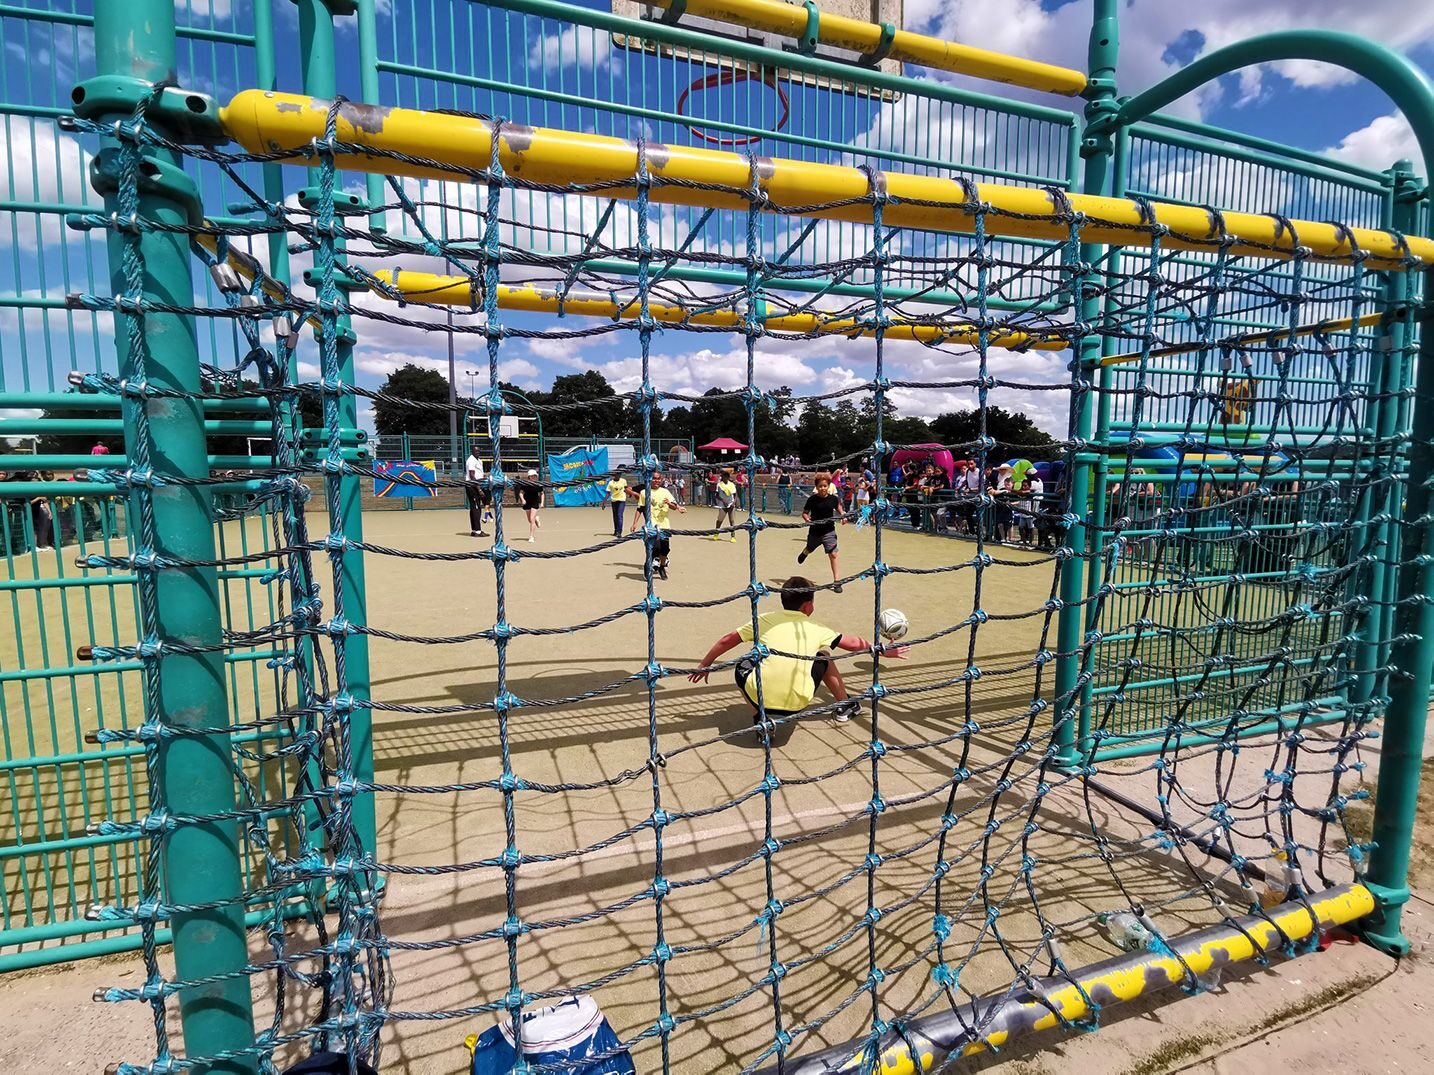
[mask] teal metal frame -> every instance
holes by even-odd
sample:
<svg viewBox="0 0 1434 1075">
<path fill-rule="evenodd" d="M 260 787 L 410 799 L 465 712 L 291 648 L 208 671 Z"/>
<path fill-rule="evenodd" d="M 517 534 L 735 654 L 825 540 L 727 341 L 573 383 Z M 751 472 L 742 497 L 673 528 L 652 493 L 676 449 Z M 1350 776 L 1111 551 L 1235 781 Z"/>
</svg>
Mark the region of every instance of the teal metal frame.
<svg viewBox="0 0 1434 1075">
<path fill-rule="evenodd" d="M 1427 288 L 1419 312 L 1417 381 L 1411 407 L 1397 396 L 1409 385 L 1411 339 L 1391 330 L 1393 364 L 1376 372 L 1383 401 L 1372 416 L 1375 435 L 1386 439 L 1409 427 L 1403 526 L 1382 521 L 1373 590 L 1394 597 L 1391 623 L 1380 610 L 1368 618 L 1351 705 L 1374 706 L 1380 676 L 1389 675 L 1389 695 L 1368 884 L 1380 906 L 1363 931 L 1369 943 L 1395 954 L 1409 950 L 1401 928 L 1434 650 L 1434 542 L 1429 485 L 1434 466 L 1434 333 Z M 1242 144 L 1252 160 L 1296 161 L 1311 175 L 1326 173 L 1363 190 L 1392 192 L 1391 226 L 1413 231 L 1426 211 L 1425 190 L 1406 167 L 1381 175 L 1336 168 L 1312 155 L 1162 117 L 1156 111 L 1215 78 L 1249 65 L 1283 59 L 1313 59 L 1345 66 L 1385 90 L 1413 125 L 1429 171 L 1434 165 L 1434 95 L 1422 74 L 1400 56 L 1350 35 L 1310 31 L 1268 35 L 1215 51 L 1144 93 L 1121 100 L 1114 80 L 1119 43 L 1116 0 L 1097 0 L 1089 53 L 1091 79 L 1082 137 L 1069 145 L 1083 160 L 1082 191 L 1120 194 L 1130 137 L 1158 124 L 1172 143 L 1203 153 L 1215 138 Z M 222 814 L 235 806 L 226 665 L 265 654 L 220 656 L 218 652 L 147 655 L 130 665 L 84 671 L 142 671 L 151 681 L 149 720 L 205 730 L 161 745 L 163 764 L 150 775 L 175 813 Z M 246 965 L 243 855 L 234 823 L 182 826 L 162 840 L 168 903 L 228 901 L 221 909 L 175 914 L 172 937 L 156 929 L 152 942 L 172 940 L 180 977 L 199 978 L 235 973 Z M 1079 767 L 1088 750 L 1094 688 L 1084 639 L 1098 624 L 1087 603 L 1098 570 L 1084 560 L 1102 526 L 1109 461 L 1101 454 L 1076 456 L 1071 478 L 1071 556 L 1062 566 L 1056 678 L 1058 761 Z M 137 101 L 177 68 L 176 42 L 184 38 L 256 45 L 260 86 L 276 84 L 271 9 L 261 0 L 253 36 L 177 28 L 170 0 L 101 3 L 94 19 L 99 74 L 126 81 Z M 188 569 L 46 582 L 54 588 L 135 585 L 154 641 L 180 637 L 217 642 L 224 622 L 219 584 L 234 573 Z M 435 73 L 378 55 L 375 0 L 298 0 L 303 87 L 314 96 L 332 97 L 338 89 L 333 17 L 357 17 L 363 96 L 378 102 L 381 75 L 435 78 Z M 265 428 L 263 406 L 208 407 L 195 403 L 149 419 L 152 455 L 178 476 L 206 475 L 210 466 L 262 467 L 263 457 L 209 455 L 204 437 Z M 188 990 L 179 997 L 187 1050 L 194 1056 L 246 1050 L 254 1041 L 248 978 L 235 974 L 212 987 Z M 201 560 L 216 558 L 210 493 L 184 486 L 179 495 L 134 490 L 131 516 L 152 514 L 157 549 Z M 140 258 L 145 295 L 181 301 L 193 294 L 187 250 L 172 237 L 150 233 L 133 240 L 110 234 L 115 294 L 132 290 L 125 259 Z M 366 623 L 359 477 L 335 471 L 330 478 L 332 518 L 342 524 L 331 556 L 348 623 Z M 199 391 L 199 345 L 191 318 L 145 314 L 148 337 L 165 341 L 145 356 L 150 384 Z M 1070 431 L 1081 442 L 1110 435 L 1112 420 L 1106 370 L 1099 362 L 1111 349 L 1094 330 L 1082 339 L 1071 371 L 1078 391 Z M 94 421 L 40 418 L 20 427 L 50 433 L 124 430 L 130 453 L 106 461 L 121 467 L 139 446 L 135 404 L 63 395 L 50 383 L 47 394 L 15 394 L 30 406 L 76 406 L 97 411 Z M 714 41 L 677 27 L 635 22 L 546 0 L 497 0 L 491 6 L 710 51 Z M 325 436 L 346 444 L 357 435 L 356 401 L 338 387 L 353 380 L 355 335 L 348 316 L 329 316 L 336 357 L 325 373 Z M 911 80 L 725 41 L 720 52 L 742 62 L 768 64 L 776 54 L 792 69 L 899 93 L 911 90 Z M 1067 114 L 924 83 L 928 96 L 1076 129 Z M 193 194 L 177 177 L 144 193 L 144 213 L 157 219 L 184 220 Z M 343 639 L 348 700 L 367 699 L 371 677 L 366 636 L 348 632 Z M 1079 268 L 1071 273 L 1081 321 L 1094 325 L 1102 314 L 1102 300 L 1082 293 L 1080 275 L 1110 270 L 1105 248 L 1084 245 Z M 366 707 L 348 708 L 355 780 L 372 781 L 372 731 Z M 361 847 L 372 853 L 376 837 L 372 795 L 359 795 L 353 803 Z M 678 267 L 665 271 L 674 278 L 737 284 L 736 272 Z M 822 280 L 801 285 L 808 292 L 870 296 L 866 284 Z M 354 208 L 377 229 L 383 181 L 369 177 L 367 198 Z M 74 955 L 139 946 L 138 934 L 76 944 Z M 22 941 L 89 933 L 89 924 L 62 922 L 21 937 Z M 271 272 L 281 281 L 289 276 L 284 237 L 268 237 Z M 1409 304 L 1417 290 L 1408 279 L 1391 282 L 1383 302 L 1392 309 Z M 32 457 L 35 467 L 86 466 L 85 457 L 54 453 Z M 4 769 L 67 763 L 80 754 L 56 751 L 44 758 L 5 762 Z M 85 16 L 25 9 L 25 18 L 82 26 Z M 91 205 L 24 203 L 26 212 L 87 213 Z M 90 493 L 105 486 L 35 483 L 41 494 Z M 278 165 L 261 172 L 267 197 L 284 195 Z M 10 298 L 3 305 L 60 310 L 65 301 Z M 1395 488 L 1366 517 L 1397 514 Z M 120 370 L 133 373 L 136 359 L 119 332 Z M 636 264 L 609 259 L 592 266 L 616 273 L 636 272 Z M 499 81 L 447 74 L 447 81 L 493 89 Z M 760 129 L 716 119 L 703 124 L 735 134 Z M 832 149 L 820 138 L 784 134 L 781 141 Z M 1044 178 L 977 167 L 971 171 L 1028 181 Z M 255 1063 L 236 1059 L 209 1070 L 252 1071 Z M 611 103 L 613 113 L 648 119 L 639 107 Z M 215 411 L 254 413 L 254 419 L 204 417 Z M 134 749 L 98 755 L 103 759 L 144 756 Z M 1102 757 L 1147 752 L 1124 744 Z M 588 103 L 548 91 L 553 103 Z M 327 256 L 341 259 L 343 244 L 335 240 Z M 82 839 L 65 839 L 56 846 L 81 848 Z M 332 277 L 319 298 L 334 299 Z M 111 189 L 105 209 L 119 211 Z M 34 116 L 61 111 L 36 105 Z M 176 164 L 156 150 L 156 163 Z"/>
<path fill-rule="evenodd" d="M 181 816 L 232 816 L 237 801 L 224 670 L 219 582 L 216 568 L 175 566 L 159 570 L 141 565 L 154 556 L 206 563 L 217 558 L 212 494 L 204 485 L 172 485 L 162 492 L 138 483 L 130 491 L 131 510 L 142 519 L 136 556 L 141 620 L 148 723 L 205 734 L 161 737 L 149 758 L 148 780 L 163 794 L 156 806 Z M 215 984 L 183 989 L 178 998 L 185 1045 L 192 1057 L 246 1050 L 254 1043 L 253 1007 L 249 977 L 240 973 L 248 964 L 240 825 L 233 819 L 176 826 L 149 836 L 151 864 L 143 898 L 201 910 L 174 910 L 170 920 L 176 972 L 182 981 L 221 976 Z M 130 0 L 99 5 L 96 14 L 97 82 L 140 105 L 176 68 L 173 0 Z M 195 395 L 201 390 L 199 354 L 192 317 L 152 311 L 123 316 L 143 321 L 131 337 L 121 317 L 115 326 L 121 373 L 128 381 Z M 126 446 L 144 453 L 157 476 L 206 478 L 209 470 L 201 406 L 193 399 L 175 399 L 162 408 L 126 395 L 123 404 Z M 159 304 L 193 305 L 188 242 L 182 234 L 149 231 L 131 235 L 116 230 L 108 233 L 113 292 Z M 126 154 L 142 154 L 154 170 L 150 182 L 140 188 L 138 210 L 147 218 L 182 224 L 192 217 L 198 191 L 182 171 L 178 156 L 164 149 L 116 146 L 106 150 L 124 171 Z M 111 214 L 129 214 L 118 182 L 100 166 L 91 175 Z M 257 1058 L 218 1062 L 204 1071 L 241 1073 L 257 1071 Z M 129 120 L 133 107 L 94 114 L 97 119 Z M 181 648 L 163 654 L 166 643 L 178 643 Z M 138 422 L 143 408 L 148 430 Z M 154 545 L 146 548 L 151 525 Z"/>
<path fill-rule="evenodd" d="M 1434 603 L 1428 596 L 1434 583 L 1434 528 L 1429 517 L 1434 458 L 1434 314 L 1426 294 L 1418 312 L 1419 344 L 1403 516 L 1406 526 L 1423 533 L 1407 544 L 1419 550 L 1400 564 L 1394 627 L 1388 662 L 1393 671 L 1385 722 L 1370 864 L 1366 883 L 1377 899 L 1377 911 L 1361 928 L 1368 943 L 1394 955 L 1407 953 L 1411 944 L 1401 929 L 1402 908 L 1409 898 L 1408 868 L 1423 760 L 1422 754 L 1434 656 Z M 1117 130 L 1148 119 L 1160 109 L 1219 77 L 1255 64 L 1298 59 L 1330 63 L 1360 75 L 1385 92 L 1411 124 L 1423 155 L 1426 175 L 1434 171 L 1434 92 L 1424 74 L 1404 56 L 1355 35 L 1328 31 L 1290 31 L 1256 37 L 1206 54 L 1159 84 L 1125 100 L 1107 114 L 1092 116 L 1085 139 L 1110 137 Z M 1098 0 L 1098 11 L 1113 13 L 1114 0 Z M 1406 185 L 1405 194 L 1412 202 L 1413 192 Z M 1417 219 L 1417 210 L 1403 219 Z"/>
</svg>

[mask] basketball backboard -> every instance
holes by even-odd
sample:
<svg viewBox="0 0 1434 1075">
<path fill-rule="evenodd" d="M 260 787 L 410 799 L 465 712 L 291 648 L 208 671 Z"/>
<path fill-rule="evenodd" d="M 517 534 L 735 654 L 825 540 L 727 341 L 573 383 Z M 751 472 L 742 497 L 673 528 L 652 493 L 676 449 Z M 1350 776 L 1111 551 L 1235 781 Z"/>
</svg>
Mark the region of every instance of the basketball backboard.
<svg viewBox="0 0 1434 1075">
<path fill-rule="evenodd" d="M 792 38 L 723 21 L 683 14 L 674 24 L 679 27 L 730 40 L 761 46 L 781 52 L 793 52 L 796 42 Z M 900 30 L 902 24 L 904 0 L 819 0 L 818 6 L 822 12 L 877 24 L 888 23 Z M 780 67 L 781 78 L 840 92 L 891 98 L 891 91 L 878 91 L 858 83 L 844 83 Z M 680 46 L 614 34 L 612 40 L 617 47 L 642 50 L 677 59 L 691 59 L 691 51 Z M 661 22 L 668 13 L 667 9 L 637 0 L 610 0 L 613 14 L 649 22 Z M 857 67 L 860 55 L 818 42 L 813 53 L 817 57 Z M 902 63 L 887 57 L 874 65 L 875 69 L 891 74 L 902 74 Z M 731 60 L 708 56 L 705 61 L 721 66 L 734 66 Z M 804 4 L 796 3 L 791 6 L 802 8 Z"/>
</svg>

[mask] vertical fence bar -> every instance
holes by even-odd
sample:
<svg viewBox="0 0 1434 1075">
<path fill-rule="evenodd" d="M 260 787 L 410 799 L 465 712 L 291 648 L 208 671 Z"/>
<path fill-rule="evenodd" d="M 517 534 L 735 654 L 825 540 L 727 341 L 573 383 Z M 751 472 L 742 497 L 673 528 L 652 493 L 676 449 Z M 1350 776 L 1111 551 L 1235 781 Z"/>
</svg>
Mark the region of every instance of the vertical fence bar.
<svg viewBox="0 0 1434 1075">
<path fill-rule="evenodd" d="M 212 496 L 205 487 L 169 484 L 158 487 L 136 485 L 131 502 L 152 520 L 153 548 L 144 548 L 146 526 L 138 526 L 134 553 L 179 561 L 181 566 L 137 569 L 145 647 L 147 720 L 168 726 L 213 732 L 159 739 L 154 812 L 183 816 L 215 816 L 234 811 L 236 798 L 225 683 L 220 598 L 216 568 L 182 566 L 216 560 Z M 231 821 L 177 824 L 161 844 L 162 891 L 146 894 L 174 906 L 220 904 L 209 911 L 176 911 L 172 916 L 174 959 L 178 980 L 234 976 L 179 992 L 185 1051 L 194 1058 L 251 1048 L 254 1035 L 249 977 L 237 973 L 247 964 L 239 826 Z M 175 11 L 172 0 L 113 0 L 95 5 L 96 72 L 106 87 L 123 86 L 138 104 L 175 71 Z M 151 310 L 115 316 L 120 375 L 130 383 L 194 394 L 202 388 L 193 318 Z M 123 403 L 127 457 L 149 459 L 156 477 L 205 478 L 208 468 L 201 404 L 194 398 L 141 399 L 125 395 Z M 115 230 L 107 234 L 114 294 L 131 296 L 138 279 L 144 302 L 184 307 L 194 304 L 187 236 L 177 232 Z M 108 148 L 118 171 L 106 168 L 101 155 L 91 173 L 109 214 L 122 214 L 127 183 L 138 185 L 138 217 L 174 226 L 186 225 L 198 197 L 175 154 L 150 147 L 143 151 L 151 177 L 125 176 L 125 151 Z M 239 1073 L 255 1070 L 252 1059 L 226 1061 L 195 1070 Z M 166 1050 L 161 1012 L 155 1009 L 162 1056 Z M 134 336 L 123 329 L 130 318 L 142 319 Z M 86 98 L 82 86 L 76 90 L 77 105 Z"/>
<path fill-rule="evenodd" d="M 1434 475 L 1434 315 L 1429 298 L 1434 275 L 1426 271 L 1417 317 L 1419 344 L 1406 494 L 1402 523 L 1417 538 L 1402 545 L 1414 554 L 1400 563 L 1394 634 L 1390 648 L 1391 686 L 1384 727 L 1373 826 L 1373 851 L 1367 883 L 1376 898 L 1376 911 L 1366 920 L 1363 935 L 1371 945 L 1396 956 L 1408 953 L 1411 946 L 1401 927 L 1402 909 L 1409 899 L 1408 874 L 1418 802 L 1430 690 L 1429 674 L 1434 661 L 1434 600 L 1428 568 L 1434 561 L 1434 527 L 1431 523 L 1431 479 Z"/>
<path fill-rule="evenodd" d="M 1389 480 L 1382 492 L 1374 487 L 1368 497 L 1361 496 L 1361 509 L 1355 521 L 1361 532 L 1368 526 L 1377 527 L 1370 545 L 1375 554 L 1367 577 L 1354 576 L 1362 592 L 1373 597 L 1360 628 L 1361 640 L 1353 655 L 1355 677 L 1349 693 L 1352 706 L 1367 707 L 1371 701 L 1387 651 L 1392 618 L 1386 615 L 1381 603 L 1389 594 L 1388 575 L 1396 569 L 1393 517 L 1397 514 L 1397 490 L 1384 458 L 1397 467 L 1401 453 L 1384 446 L 1395 433 L 1400 408 L 1397 393 L 1402 384 L 1400 369 L 1408 343 L 1403 305 L 1409 298 L 1411 281 L 1409 273 L 1389 273 L 1383 288 L 1382 311 L 1387 319 L 1379 337 L 1384 344 L 1371 354 L 1368 379 L 1373 399 L 1364 424 L 1375 431 L 1381 445 L 1368 478 Z M 1410 233 L 1417 225 L 1417 204 L 1403 204 L 1391 196 L 1386 225 L 1401 233 Z M 1413 166 L 1402 160 L 1388 173 L 1392 189 L 1398 187 L 1400 174 Z"/>
<path fill-rule="evenodd" d="M 1071 435 L 1078 443 L 1070 453 L 1067 507 L 1071 521 L 1066 541 L 1071 556 L 1061 565 L 1060 596 L 1055 684 L 1055 743 L 1061 765 L 1077 765 L 1076 740 L 1087 732 L 1088 714 L 1080 682 L 1081 648 L 1087 613 L 1084 603 L 1091 483 L 1084 442 L 1091 437 L 1096 405 L 1091 375 L 1098 368 L 1103 345 L 1100 333 L 1087 330 L 1074 355 L 1073 383 L 1078 386 L 1072 401 Z M 1091 125 L 1108 117 L 1115 107 L 1115 69 L 1118 52 L 1118 25 L 1115 0 L 1097 0 L 1090 38 L 1087 131 L 1080 150 L 1085 162 L 1081 189 L 1088 194 L 1104 194 L 1114 146 L 1108 129 L 1091 135 Z M 1090 288 L 1087 294 L 1073 295 L 1080 323 L 1092 327 L 1101 315 L 1100 289 Z M 1099 265 L 1105 248 L 1082 243 L 1079 256 L 1085 266 Z"/>
<path fill-rule="evenodd" d="M 375 0 L 356 0 L 360 94 L 363 101 L 372 104 L 381 104 L 379 77 Z M 371 209 L 385 201 L 384 181 L 382 176 L 370 172 L 365 178 L 367 195 Z M 380 211 L 369 217 L 369 230 L 378 233 L 386 232 L 386 214 Z"/>
<path fill-rule="evenodd" d="M 317 97 L 332 98 L 338 93 L 334 14 L 351 14 L 354 9 L 346 0 L 295 0 L 299 10 L 300 46 L 305 92 Z M 363 541 L 360 476 L 346 471 L 337 477 L 338 501 L 338 518 L 342 519 L 344 547 L 333 554 L 345 619 L 351 626 L 368 623 L 363 553 L 355 545 Z M 366 703 L 371 691 L 368 637 L 362 633 L 346 632 L 343 641 L 348 702 L 355 702 L 348 714 L 355 780 L 364 785 L 373 781 L 372 714 Z M 355 395 L 342 389 L 355 383 L 354 347 L 357 341 L 350 315 L 345 313 L 334 318 L 338 385 L 328 385 L 329 371 L 324 371 L 326 397 L 335 396 L 341 444 L 353 443 L 349 434 L 357 431 L 357 403 Z M 376 815 L 372 793 L 356 795 L 352 802 L 353 825 L 363 851 L 372 854 L 376 846 Z M 300 195 L 300 203 L 311 207 L 319 205 L 319 169 L 309 169 L 309 187 Z M 356 199 L 346 211 L 363 211 L 363 199 Z M 334 238 L 334 251 L 342 254 L 343 238 Z M 340 281 L 338 286 L 349 291 L 352 286 Z M 326 427 L 330 407 L 325 403 Z"/>
</svg>

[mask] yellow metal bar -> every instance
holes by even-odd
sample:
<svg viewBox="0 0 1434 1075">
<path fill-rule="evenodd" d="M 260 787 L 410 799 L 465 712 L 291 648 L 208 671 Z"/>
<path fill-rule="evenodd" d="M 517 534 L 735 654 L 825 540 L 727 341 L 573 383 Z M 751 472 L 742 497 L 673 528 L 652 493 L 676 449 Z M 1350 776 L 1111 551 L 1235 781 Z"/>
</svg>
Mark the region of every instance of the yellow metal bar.
<svg viewBox="0 0 1434 1075">
<path fill-rule="evenodd" d="M 911 1075 L 936 1069 L 947 1070 L 951 1056 L 969 1056 L 1006 1045 L 1014 1036 L 1068 1025 L 1091 1015 L 1090 999 L 1103 1008 L 1187 981 L 1187 968 L 1197 976 L 1281 949 L 1285 943 L 1305 940 L 1320 930 L 1348 924 L 1373 913 L 1376 901 L 1368 888 L 1356 883 L 1311 895 L 1307 903 L 1291 901 L 1269 911 L 1268 916 L 1250 915 L 1170 941 L 1170 953 L 1138 951 L 1073 972 L 1074 983 L 1066 978 L 1043 978 L 1017 998 L 1006 995 L 972 1000 L 956 1010 L 907 1022 L 902 1034 L 881 1042 L 873 1064 L 858 1044 L 836 1047 L 808 1057 L 785 1061 L 788 1075 L 810 1075 L 873 1070 L 880 1075 Z M 759 1074 L 772 1075 L 773 1068 Z"/>
<path fill-rule="evenodd" d="M 1079 983 L 1049 992 L 1043 997 L 1069 1023 L 1091 1015 L 1087 999 L 1093 995 L 1105 996 L 1107 1004 L 1135 999 L 1150 990 L 1153 983 L 1176 983 L 1186 980 L 1186 968 L 1201 977 L 1215 967 L 1242 962 L 1281 948 L 1288 941 L 1301 941 L 1323 927 L 1347 924 L 1372 913 L 1375 908 L 1374 896 L 1365 886 L 1355 884 L 1331 896 L 1312 901 L 1313 917 L 1303 903 L 1288 903 L 1271 911 L 1268 919 L 1251 915 L 1240 922 L 1243 928 L 1217 927 L 1208 939 L 1174 947 L 1181 956 L 1148 953 L 1133 966 L 1119 966 L 1103 973 L 1081 976 Z M 1023 1005 L 1043 1012 L 1031 1025 L 1031 1030 L 1055 1029 L 1062 1021 L 1047 1005 L 1032 1000 Z M 1008 1032 L 965 1046 L 962 1055 L 972 1055 L 1006 1043 Z"/>
<path fill-rule="evenodd" d="M 1067 96 L 1080 95 L 1087 86 L 1087 76 L 1081 71 L 998 53 L 896 28 L 886 55 L 902 61 L 931 68 Z M 806 34 L 809 23 L 805 6 L 774 0 L 687 0 L 683 10 L 687 15 L 729 23 L 797 39 Z M 883 41 L 883 26 L 821 11 L 817 27 L 817 40 L 823 44 L 867 55 L 874 53 Z M 645 0 L 652 7 L 669 9 L 673 0 Z"/>
<path fill-rule="evenodd" d="M 294 297 L 287 287 L 272 277 L 258 260 L 245 252 L 230 246 L 225 259 L 226 263 L 240 276 L 249 281 L 258 280 L 262 292 L 269 298 L 280 303 L 287 302 Z M 213 255 L 217 256 L 219 228 L 213 233 L 201 232 L 193 235 L 193 241 Z M 315 331 L 321 327 L 320 321 L 312 316 L 304 319 Z"/>
<path fill-rule="evenodd" d="M 557 289 L 534 284 L 499 286 L 497 300 L 501 309 L 635 320 L 641 313 L 639 300 L 618 301 L 604 292 L 576 288 L 560 294 Z M 401 270 L 382 270 L 373 275 L 408 301 L 467 307 L 476 305 L 470 278 Z M 856 318 L 812 312 L 767 315 L 761 322 L 768 331 L 821 335 L 872 336 L 875 331 Z M 977 346 L 978 330 L 967 322 L 943 323 L 894 319 L 885 332 L 886 339 L 911 340 L 929 344 L 949 343 Z M 669 324 L 690 324 L 742 329 L 746 315 L 738 309 L 692 310 L 685 306 L 649 301 L 649 313 L 654 320 Z M 1069 345 L 1061 335 L 994 330 L 988 334 L 988 345 L 1010 349 L 1065 350 Z M 376 287 L 375 294 L 392 297 Z"/>
<path fill-rule="evenodd" d="M 647 144 L 647 172 L 658 181 L 650 190 L 651 201 L 743 210 L 753 174 L 775 211 L 803 206 L 802 215 L 864 223 L 872 222 L 869 174 L 854 167 L 753 156 L 700 148 Z M 493 123 L 480 118 L 344 102 L 337 112 L 336 139 L 356 148 L 336 154 L 339 167 L 356 171 L 445 179 L 474 179 L 491 164 Z M 577 188 L 570 193 L 605 198 L 634 198 L 639 152 L 636 142 L 619 138 L 504 124 L 497 156 L 507 174 L 534 183 Z M 1069 223 L 1062 200 L 1087 219 L 1080 232 L 1084 242 L 1105 245 L 1149 245 L 1150 227 L 1140 204 L 1130 200 L 1072 193 L 1059 201 L 1045 190 L 986 183 L 969 185 L 974 196 L 991 210 L 983 218 L 988 235 L 1061 240 L 1068 237 Z M 1233 255 L 1286 258 L 1303 246 L 1315 260 L 1345 262 L 1362 252 L 1370 268 L 1397 269 L 1434 265 L 1434 240 L 1410 236 L 1406 244 L 1389 232 L 1231 212 L 1222 215 Z M 308 154 L 292 163 L 312 163 L 312 140 L 324 138 L 331 101 L 252 89 L 236 95 L 220 113 L 229 135 L 252 152 L 294 151 Z M 943 177 L 882 173 L 889 201 L 882 212 L 885 225 L 964 234 L 973 232 L 976 212 L 960 182 Z M 1222 240 L 1218 218 L 1201 208 L 1153 202 L 1154 222 L 1170 230 L 1161 240 L 1165 249 L 1214 250 Z M 369 154 L 369 149 L 423 159 L 433 164 Z M 670 186 L 660 180 L 676 180 L 701 186 Z"/>
<path fill-rule="evenodd" d="M 1348 331 L 1357 326 L 1354 318 L 1340 318 L 1297 327 L 1292 333 L 1287 329 L 1254 332 L 1205 343 L 1192 342 L 1153 349 L 1147 357 L 1158 358 L 1198 352 L 1204 349 L 1225 346 L 1237 348 L 1246 346 L 1273 343 L 1292 338 L 1300 338 L 1321 333 L 1332 333 Z M 1100 365 L 1107 366 L 1140 361 L 1141 352 L 1136 351 L 1101 358 Z M 1359 328 L 1373 327 L 1381 323 L 1386 315 L 1378 313 L 1361 316 L 1357 322 Z"/>
</svg>

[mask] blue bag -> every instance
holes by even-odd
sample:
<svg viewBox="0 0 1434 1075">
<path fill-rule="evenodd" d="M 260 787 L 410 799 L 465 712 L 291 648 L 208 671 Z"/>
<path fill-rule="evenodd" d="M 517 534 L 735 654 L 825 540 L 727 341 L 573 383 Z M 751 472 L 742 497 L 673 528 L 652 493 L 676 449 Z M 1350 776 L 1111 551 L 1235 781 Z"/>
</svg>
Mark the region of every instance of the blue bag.
<svg viewBox="0 0 1434 1075">
<path fill-rule="evenodd" d="M 534 1065 L 568 1064 L 560 1070 L 566 1075 L 636 1075 L 632 1059 L 592 998 L 584 996 L 564 1001 L 551 1007 L 523 1011 L 521 1033 L 524 1060 Z M 517 1059 L 511 1019 L 506 1016 L 499 1024 L 478 1036 L 470 1036 L 466 1043 L 472 1052 L 472 1075 L 510 1075 Z M 580 1063 L 587 1058 L 594 1058 L 588 1063 Z"/>
</svg>

